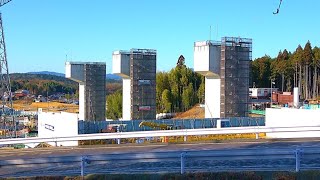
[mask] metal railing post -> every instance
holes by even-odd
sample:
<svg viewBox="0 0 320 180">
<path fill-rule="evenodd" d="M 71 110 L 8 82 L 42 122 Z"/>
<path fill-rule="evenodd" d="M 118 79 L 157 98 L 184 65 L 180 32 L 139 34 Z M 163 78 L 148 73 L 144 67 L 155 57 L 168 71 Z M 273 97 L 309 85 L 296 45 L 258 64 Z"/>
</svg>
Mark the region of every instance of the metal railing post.
<svg viewBox="0 0 320 180">
<path fill-rule="evenodd" d="M 296 165 L 295 170 L 297 172 L 301 171 L 300 170 L 301 155 L 301 150 L 300 149 L 296 149 L 295 154 Z"/>
<path fill-rule="evenodd" d="M 83 180 L 84 176 L 84 170 L 85 162 L 85 158 L 83 155 L 81 158 L 81 177 Z"/>
<path fill-rule="evenodd" d="M 181 154 L 181 174 L 184 174 L 185 172 L 185 154 L 183 151 Z"/>
<path fill-rule="evenodd" d="M 256 133 L 256 139 L 259 139 L 259 133 Z"/>
<path fill-rule="evenodd" d="M 188 141 L 187 140 L 187 135 L 185 135 L 184 138 L 184 142 Z"/>
<path fill-rule="evenodd" d="M 87 156 L 81 156 L 81 179 L 84 179 L 85 173 L 85 166 L 86 164 L 90 164 L 91 162 L 88 158 Z"/>
</svg>

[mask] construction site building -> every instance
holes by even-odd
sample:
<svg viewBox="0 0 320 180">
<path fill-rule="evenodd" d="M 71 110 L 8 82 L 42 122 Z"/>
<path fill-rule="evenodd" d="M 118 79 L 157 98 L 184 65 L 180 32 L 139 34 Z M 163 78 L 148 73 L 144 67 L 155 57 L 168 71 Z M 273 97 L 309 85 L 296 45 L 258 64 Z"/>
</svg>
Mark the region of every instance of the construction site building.
<svg viewBox="0 0 320 180">
<path fill-rule="evenodd" d="M 94 120 L 104 120 L 106 119 L 105 115 L 106 111 L 106 64 L 102 62 L 66 62 L 66 77 L 79 83 L 79 120 L 87 120 L 89 121 Z"/>
<path fill-rule="evenodd" d="M 156 119 L 156 50 L 148 49 L 132 49 L 129 51 L 113 51 L 113 73 L 118 75 L 123 78 L 123 118 L 121 118 L 125 120 L 140 119 L 145 120 L 152 119 Z"/>
<path fill-rule="evenodd" d="M 221 70 L 221 117 L 239 117 L 248 115 L 249 88 L 250 72 L 250 63 L 252 60 L 252 39 L 235 37 L 223 37 L 221 43 L 221 64 L 220 62 Z"/>
<path fill-rule="evenodd" d="M 199 73 L 205 76 L 205 118 L 212 118 L 237 117 L 248 116 L 249 85 L 250 63 L 252 59 L 251 55 L 252 53 L 252 39 L 233 37 L 223 37 L 221 42 L 213 41 L 195 42 L 194 47 L 194 70 Z"/>
</svg>

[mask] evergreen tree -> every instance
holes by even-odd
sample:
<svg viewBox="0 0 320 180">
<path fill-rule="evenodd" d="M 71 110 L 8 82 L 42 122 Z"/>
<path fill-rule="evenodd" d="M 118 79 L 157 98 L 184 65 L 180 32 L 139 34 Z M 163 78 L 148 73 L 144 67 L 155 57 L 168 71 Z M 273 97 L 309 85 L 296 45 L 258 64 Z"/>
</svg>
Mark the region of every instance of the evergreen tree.
<svg viewBox="0 0 320 180">
<path fill-rule="evenodd" d="M 313 57 L 311 43 L 308 41 L 305 46 L 303 50 L 303 57 L 305 69 L 304 75 L 305 81 L 304 85 L 305 91 L 305 98 L 308 99 L 312 96 L 309 95 L 311 94 L 310 92 L 311 82 L 310 77 L 311 79 L 311 71 L 310 64 L 312 63 L 313 59 Z"/>
<path fill-rule="evenodd" d="M 106 115 L 108 119 L 112 119 L 116 120 L 122 117 L 122 90 L 119 90 L 113 94 L 107 96 L 107 108 Z"/>
<path fill-rule="evenodd" d="M 302 61 L 303 57 L 303 50 L 301 46 L 299 44 L 298 47 L 297 47 L 295 52 L 293 53 L 293 57 L 292 59 L 295 65 L 295 72 L 296 78 L 295 76 L 296 82 L 294 84 L 295 87 L 298 86 L 299 90 L 300 93 L 303 94 L 302 87 L 302 71 L 303 59 Z"/>
<path fill-rule="evenodd" d="M 167 89 L 165 89 L 162 93 L 162 99 L 161 103 L 163 108 L 163 112 L 166 113 L 171 112 L 171 104 L 172 106 L 171 94 L 169 90 Z"/>
<path fill-rule="evenodd" d="M 258 87 L 262 88 L 263 87 L 270 87 L 271 69 L 271 64 L 272 60 L 270 56 L 265 55 L 264 57 L 258 58 L 252 62 L 252 80 L 255 86 Z"/>
<path fill-rule="evenodd" d="M 318 83 L 319 79 L 319 72 L 318 70 L 320 66 L 320 48 L 318 48 L 317 46 L 313 48 L 313 54 L 314 60 L 313 58 L 313 63 L 312 63 L 314 68 L 313 81 L 313 99 L 316 99 L 319 95 L 319 81 Z"/>
</svg>

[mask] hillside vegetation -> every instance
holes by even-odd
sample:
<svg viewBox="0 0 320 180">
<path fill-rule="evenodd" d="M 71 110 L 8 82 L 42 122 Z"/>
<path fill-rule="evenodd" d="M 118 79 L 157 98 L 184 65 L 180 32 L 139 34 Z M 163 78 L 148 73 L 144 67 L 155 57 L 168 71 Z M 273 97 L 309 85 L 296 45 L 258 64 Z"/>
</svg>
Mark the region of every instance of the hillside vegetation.
<svg viewBox="0 0 320 180">
<path fill-rule="evenodd" d="M 157 72 L 156 77 L 156 101 L 157 113 L 183 112 L 194 106 L 196 104 L 204 100 L 204 79 L 201 75 L 196 73 L 190 68 L 185 65 L 185 58 L 181 55 L 178 59 L 176 67 L 172 68 L 169 72 Z M 108 94 L 107 101 L 107 118 L 112 119 L 118 119 L 122 117 L 122 91 L 117 90 L 114 94 Z"/>
<path fill-rule="evenodd" d="M 64 77 L 52 75 L 42 74 L 37 74 L 17 73 L 13 73 L 15 74 L 10 74 L 11 84 L 11 89 L 13 92 L 19 89 L 24 89 L 29 90 L 31 94 L 40 95 L 49 95 L 57 93 L 74 94 L 75 94 L 78 89 L 78 83 L 75 82 L 68 79 Z"/>
<path fill-rule="evenodd" d="M 185 65 L 185 58 L 181 55 L 178 60 L 176 67 L 171 69 L 169 72 L 158 72 L 156 76 L 156 93 L 157 111 L 158 113 L 165 112 L 165 113 L 170 112 L 182 112 L 187 110 L 193 106 L 197 103 L 204 101 L 204 78 L 200 74 L 196 73 L 190 68 Z"/>
<path fill-rule="evenodd" d="M 76 98 L 78 95 L 78 83 L 62 76 L 53 75 L 47 74 L 39 74 L 19 73 L 10 74 L 11 84 L 11 88 L 13 92 L 20 89 L 24 89 L 29 90 L 31 94 L 40 95 L 50 95 L 58 93 L 69 94 L 74 94 Z M 122 82 L 119 80 L 110 79 L 106 79 L 107 82 L 106 89 L 107 94 L 112 94 L 122 88 Z"/>
<path fill-rule="evenodd" d="M 270 87 L 271 81 L 275 82 L 274 88 L 277 88 L 281 91 L 292 91 L 293 87 L 299 87 L 299 92 L 301 92 L 301 99 L 315 99 L 319 97 L 320 89 L 320 48 L 316 46 L 312 48 L 311 44 L 308 40 L 303 49 L 299 44 L 294 52 L 291 52 L 286 49 L 280 51 L 277 57 L 273 58 L 266 55 L 262 57 L 255 59 L 252 63 L 252 85 L 261 88 L 266 87 Z"/>
</svg>

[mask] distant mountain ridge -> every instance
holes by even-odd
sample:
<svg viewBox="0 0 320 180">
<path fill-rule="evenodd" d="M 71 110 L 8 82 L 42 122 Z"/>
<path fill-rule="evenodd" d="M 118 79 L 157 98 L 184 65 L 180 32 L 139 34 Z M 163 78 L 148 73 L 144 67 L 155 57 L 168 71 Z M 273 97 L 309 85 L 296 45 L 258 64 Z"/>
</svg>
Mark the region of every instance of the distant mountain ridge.
<svg viewBox="0 0 320 180">
<path fill-rule="evenodd" d="M 58 76 L 65 77 L 65 74 L 61 73 L 54 72 L 48 71 L 40 71 L 38 72 L 27 72 L 27 74 L 42 74 L 53 75 Z"/>
<path fill-rule="evenodd" d="M 63 77 L 65 77 L 65 74 L 64 73 L 60 73 L 48 71 L 40 71 L 38 72 L 27 72 L 27 74 L 42 74 L 53 75 Z M 121 80 L 121 77 L 117 75 L 113 74 L 106 74 L 106 79 L 119 80 Z"/>
</svg>

